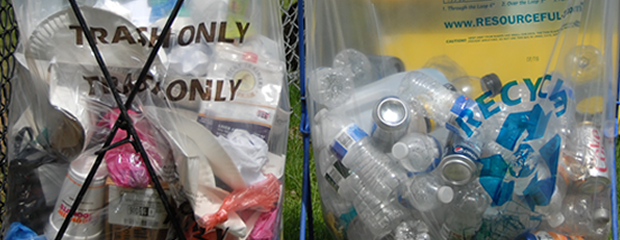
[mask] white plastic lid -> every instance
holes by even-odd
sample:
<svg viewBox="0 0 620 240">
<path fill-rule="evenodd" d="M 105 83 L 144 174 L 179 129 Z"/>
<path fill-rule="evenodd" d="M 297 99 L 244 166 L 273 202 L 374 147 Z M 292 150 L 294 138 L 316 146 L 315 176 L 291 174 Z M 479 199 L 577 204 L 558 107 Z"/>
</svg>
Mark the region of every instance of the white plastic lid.
<svg viewBox="0 0 620 240">
<path fill-rule="evenodd" d="M 565 220 L 565 218 L 562 213 L 558 213 L 550 217 L 547 221 L 550 227 L 555 228 L 561 225 Z"/>
<path fill-rule="evenodd" d="M 409 150 L 407 145 L 405 143 L 401 142 L 398 142 L 394 144 L 392 148 L 392 154 L 395 158 L 399 159 L 403 159 L 404 158 L 409 154 Z"/>
<path fill-rule="evenodd" d="M 447 186 L 443 186 L 438 189 L 437 194 L 438 199 L 443 203 L 449 203 L 453 200 L 454 194 L 453 190 L 451 187 Z"/>
</svg>

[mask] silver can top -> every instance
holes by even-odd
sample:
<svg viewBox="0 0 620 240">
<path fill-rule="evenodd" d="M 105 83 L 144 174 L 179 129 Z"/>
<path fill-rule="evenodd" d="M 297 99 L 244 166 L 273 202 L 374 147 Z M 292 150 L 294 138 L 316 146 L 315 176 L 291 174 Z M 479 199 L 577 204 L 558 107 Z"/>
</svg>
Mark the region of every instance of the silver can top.
<svg viewBox="0 0 620 240">
<path fill-rule="evenodd" d="M 407 126 L 409 118 L 409 109 L 405 102 L 396 97 L 386 97 L 378 102 L 376 106 L 373 110 L 373 119 L 377 126 L 384 129 L 388 128 L 399 129 Z"/>
<path fill-rule="evenodd" d="M 456 185 L 463 185 L 469 183 L 474 177 L 477 167 L 473 160 L 468 157 L 464 155 L 458 154 L 450 154 L 443 158 L 439 166 L 440 173 L 443 179 L 449 183 Z"/>
</svg>

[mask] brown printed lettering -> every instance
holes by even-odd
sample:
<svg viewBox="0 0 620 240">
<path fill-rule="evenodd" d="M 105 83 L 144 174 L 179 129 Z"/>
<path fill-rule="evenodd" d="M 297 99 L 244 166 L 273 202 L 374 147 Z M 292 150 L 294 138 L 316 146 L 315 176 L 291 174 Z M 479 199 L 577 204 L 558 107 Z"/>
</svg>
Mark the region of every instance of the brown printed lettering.
<svg viewBox="0 0 620 240">
<path fill-rule="evenodd" d="M 214 40 L 214 36 L 217 24 L 215 23 L 217 22 L 212 22 L 210 27 L 210 31 L 207 31 L 206 26 L 205 28 L 205 23 L 200 23 L 198 26 L 198 36 L 196 36 L 195 44 L 196 43 L 200 43 L 201 36 L 204 37 L 204 38 L 207 43 L 209 42 L 213 42 Z"/>
<path fill-rule="evenodd" d="M 225 22 L 221 22 L 220 25 L 218 40 L 218 42 L 233 43 L 234 41 L 234 39 L 232 39 L 226 38 L 226 29 L 227 23 Z"/>
<path fill-rule="evenodd" d="M 83 32 L 81 27 L 79 26 L 71 25 L 73 26 L 69 26 L 69 29 L 76 30 L 76 45 L 82 45 L 83 43 Z M 92 88 L 91 89 L 92 91 Z"/>
<path fill-rule="evenodd" d="M 238 22 L 236 22 L 236 25 L 239 31 L 240 35 L 239 43 L 243 43 L 244 39 L 245 36 L 249 28 L 250 24 L 249 21 L 244 28 L 242 25 L 242 23 Z"/>
<path fill-rule="evenodd" d="M 99 28 L 91 27 L 91 36 L 92 34 L 93 38 L 98 39 L 101 43 L 106 44 L 108 44 L 107 40 L 105 38 L 107 37 L 107 33 L 106 29 L 102 28 Z M 101 33 L 99 35 L 95 34 L 97 33 Z"/>
<path fill-rule="evenodd" d="M 119 26 L 116 30 L 113 38 L 112 43 L 117 43 L 121 40 L 125 40 L 130 44 L 135 44 L 136 42 L 134 38 L 131 35 L 127 27 L 123 26 Z"/>
<path fill-rule="evenodd" d="M 242 84 L 242 79 L 237 80 L 235 84 L 235 81 L 233 80 L 229 80 L 231 93 L 230 100 L 231 101 L 233 101 L 235 97 L 237 91 L 240 86 L 241 82 Z"/>
<path fill-rule="evenodd" d="M 187 86 L 184 80 L 178 79 L 180 80 L 176 80 L 171 83 L 170 84 L 167 89 L 166 92 L 167 97 L 172 101 L 177 101 L 182 99 L 186 96 L 187 92 Z M 172 90 L 176 87 L 174 86 L 178 85 L 180 89 L 179 94 L 176 96 L 172 96 Z"/>
<path fill-rule="evenodd" d="M 141 28 L 137 28 L 136 30 L 138 33 L 140 37 L 140 39 L 139 40 L 143 47 L 144 46 L 145 46 L 148 41 L 146 37 L 145 37 L 143 33 L 147 31 L 149 29 L 145 27 L 139 27 Z"/>
<path fill-rule="evenodd" d="M 149 47 L 153 47 L 156 43 L 157 39 L 160 35 L 158 33 L 158 29 L 157 27 L 153 27 L 151 30 L 151 37 Z M 164 39 L 164 42 L 162 46 L 162 47 L 167 48 L 169 47 L 170 31 Z"/>
<path fill-rule="evenodd" d="M 194 38 L 195 32 L 195 27 L 190 25 L 183 28 L 181 30 L 178 37 L 178 40 L 177 40 L 180 46 L 185 46 L 191 43 Z M 185 39 L 185 33 L 188 31 L 190 31 L 190 36 L 187 41 L 183 40 Z"/>
<path fill-rule="evenodd" d="M 203 89 L 198 79 L 192 79 L 190 83 L 190 92 L 189 101 L 193 101 L 197 98 L 195 98 L 197 91 L 203 101 L 209 101 L 210 99 L 211 93 L 209 88 Z"/>
<path fill-rule="evenodd" d="M 216 91 L 216 95 L 214 99 L 214 101 L 225 101 L 226 99 L 225 97 L 221 97 L 221 95 L 223 87 L 224 81 L 220 80 L 218 80 L 217 83 Z"/>
</svg>

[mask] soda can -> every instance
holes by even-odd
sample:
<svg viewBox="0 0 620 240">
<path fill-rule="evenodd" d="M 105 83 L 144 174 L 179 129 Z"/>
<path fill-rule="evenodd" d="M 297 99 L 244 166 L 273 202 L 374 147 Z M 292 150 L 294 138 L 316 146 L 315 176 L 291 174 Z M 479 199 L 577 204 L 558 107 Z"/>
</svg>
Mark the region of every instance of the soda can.
<svg viewBox="0 0 620 240">
<path fill-rule="evenodd" d="M 575 186 L 582 192 L 588 194 L 593 194 L 601 192 L 606 189 L 611 182 L 606 160 L 602 136 L 599 130 L 592 122 L 586 121 L 579 124 L 576 133 L 578 147 L 575 148 L 579 150 L 575 154 L 575 158 L 582 163 L 586 173 L 584 178 L 576 181 Z"/>
<path fill-rule="evenodd" d="M 469 142 L 454 134 L 451 134 L 451 143 L 446 155 L 442 159 L 438 168 L 442 177 L 445 181 L 454 185 L 463 185 L 468 183 L 475 178 L 476 173 L 478 172 L 478 168 L 475 162 L 478 160 L 481 153 L 481 149 L 473 143 Z"/>
<path fill-rule="evenodd" d="M 376 147 L 386 152 L 391 150 L 392 145 L 398 141 L 401 137 L 405 135 L 410 121 L 409 109 L 406 103 L 401 100 L 397 97 L 386 97 L 378 102 L 373 109 L 372 117 L 373 117 L 374 124 L 371 136 Z"/>
</svg>

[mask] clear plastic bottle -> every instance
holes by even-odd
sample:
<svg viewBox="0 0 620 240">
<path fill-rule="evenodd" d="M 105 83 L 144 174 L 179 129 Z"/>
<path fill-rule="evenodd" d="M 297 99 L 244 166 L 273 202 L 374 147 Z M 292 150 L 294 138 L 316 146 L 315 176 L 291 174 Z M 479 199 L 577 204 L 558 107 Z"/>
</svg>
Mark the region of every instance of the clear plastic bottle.
<svg viewBox="0 0 620 240">
<path fill-rule="evenodd" d="M 576 83 L 587 81 L 597 80 L 601 73 L 601 70 L 604 66 L 604 60 L 601 51 L 596 47 L 589 45 L 580 45 L 582 46 L 577 46 L 569 51 L 564 60 L 564 68 L 568 76 Z"/>
<path fill-rule="evenodd" d="M 399 159 L 401 164 L 410 172 L 417 173 L 428 171 L 432 171 L 431 165 L 438 163 L 438 159 L 442 156 L 441 145 L 438 140 L 431 136 L 414 132 L 410 132 L 393 145 L 391 153 L 395 158 Z"/>
<path fill-rule="evenodd" d="M 564 190 L 556 185 L 555 189 L 550 199 L 548 204 L 544 206 L 536 206 L 535 211 L 544 215 L 544 219 L 550 227 L 556 227 L 562 224 L 566 220 L 565 216 L 561 213 L 562 203 L 565 195 Z"/>
<path fill-rule="evenodd" d="M 308 91 L 313 100 L 322 105 L 328 108 L 333 108 L 347 101 L 353 93 L 354 85 L 352 77 L 348 72 L 343 71 L 340 69 L 335 69 L 326 67 L 317 69 L 310 73 L 308 84 Z"/>
<path fill-rule="evenodd" d="M 571 233 L 576 235 L 587 236 L 591 236 L 592 240 L 606 236 L 608 225 L 611 219 L 609 207 L 610 203 L 609 198 L 596 195 L 595 196 L 588 194 L 572 194 L 565 197 L 562 212 L 565 218 L 565 222 L 554 228 L 561 232 Z"/>
<path fill-rule="evenodd" d="M 489 97 L 494 97 L 500 93 L 502 88 L 502 84 L 501 81 L 497 75 L 493 73 L 485 75 L 481 78 L 473 76 L 469 76 L 461 77 L 456 79 L 451 82 L 454 87 L 462 94 L 472 98 L 476 98 L 489 91 L 491 92 Z"/>
<path fill-rule="evenodd" d="M 399 200 L 405 207 L 414 208 L 421 212 L 426 212 L 440 207 L 451 202 L 454 196 L 453 188 L 444 185 L 439 181 L 438 177 L 430 173 L 416 175 L 411 178 L 407 184 L 402 186 L 399 192 Z"/>
<path fill-rule="evenodd" d="M 359 215 L 354 218 L 353 219 L 347 227 L 346 230 L 346 235 L 348 240 L 366 239 L 371 240 L 378 240 L 383 236 L 377 236 L 371 232 L 364 222 L 361 216 L 360 217 Z"/>
<path fill-rule="evenodd" d="M 413 219 L 409 219 L 400 223 L 392 232 L 381 239 L 382 240 L 429 240 L 432 238 L 429 234 L 429 229 L 426 223 L 422 221 Z"/>
<path fill-rule="evenodd" d="M 442 239 L 448 239 L 452 240 L 463 239 L 471 239 L 482 225 L 483 218 L 483 214 L 490 205 L 491 203 L 491 199 L 479 183 L 472 183 L 462 187 L 456 192 L 454 201 L 450 204 L 445 221 L 441 228 L 440 233 Z"/>
<path fill-rule="evenodd" d="M 334 114 L 322 109 L 316 116 L 316 121 L 321 124 L 322 142 L 331 149 L 331 153 L 335 154 L 342 166 L 336 168 L 342 176 L 333 180 L 339 192 L 348 191 L 348 188 L 353 188 L 361 186 L 380 197 L 386 200 L 390 198 L 401 184 L 407 177 L 405 170 L 395 161 L 372 145 L 370 139 L 366 133 L 362 130 L 352 121 L 345 116 Z M 361 184 L 352 184 L 353 180 L 347 179 L 351 175 L 359 176 Z M 345 197 L 349 199 L 353 199 L 357 197 L 354 195 Z M 343 167 L 347 169 L 347 174 L 340 170 Z M 348 192 L 354 192 L 359 190 L 354 189 Z"/>
<path fill-rule="evenodd" d="M 382 199 L 387 200 L 393 197 L 399 186 L 407 180 L 407 174 L 403 168 L 398 163 L 376 148 L 370 143 L 369 138 L 364 138 L 354 145 L 347 155 L 342 160 L 343 165 L 350 169 L 351 173 L 359 176 L 364 187 Z M 352 187 L 347 180 L 341 188 Z"/>
<path fill-rule="evenodd" d="M 333 69 L 342 69 L 345 71 L 349 72 L 352 77 L 355 87 L 363 86 L 377 80 L 378 77 L 371 62 L 366 55 L 354 49 L 345 49 L 337 54 L 334 58 L 333 63 Z"/>
<path fill-rule="evenodd" d="M 356 211 L 361 220 L 372 233 L 376 236 L 383 236 L 387 234 L 399 224 L 406 215 L 406 210 L 397 201 L 397 199 L 392 196 L 387 200 L 371 191 L 362 185 L 363 181 L 360 177 L 352 173 L 346 181 L 351 186 L 348 188 L 343 188 L 342 195 L 345 199 L 351 199 L 351 200 Z"/>
<path fill-rule="evenodd" d="M 468 140 L 474 133 L 475 128 L 479 127 L 483 118 L 482 114 L 475 101 L 467 97 L 449 89 L 444 86 L 433 75 L 420 71 L 412 71 L 405 75 L 398 90 L 398 96 L 406 102 L 417 102 L 425 108 L 426 112 L 426 116 L 434 120 L 439 126 L 444 126 L 449 130 L 455 132 Z"/>
</svg>

